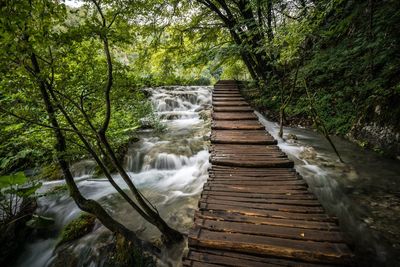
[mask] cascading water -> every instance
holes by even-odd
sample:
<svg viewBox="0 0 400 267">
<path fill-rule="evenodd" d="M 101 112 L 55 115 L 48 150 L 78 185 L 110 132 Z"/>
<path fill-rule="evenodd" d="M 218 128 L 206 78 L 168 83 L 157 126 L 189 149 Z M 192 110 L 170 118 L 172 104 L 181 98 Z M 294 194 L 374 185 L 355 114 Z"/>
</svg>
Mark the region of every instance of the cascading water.
<svg viewBox="0 0 400 267">
<path fill-rule="evenodd" d="M 324 206 L 328 211 L 339 218 L 341 226 L 351 239 L 359 253 L 361 266 L 399 266 L 400 228 L 398 222 L 400 218 L 400 164 L 395 161 L 380 158 L 373 153 L 365 151 L 345 140 L 337 138 L 334 140 L 346 164 L 340 163 L 323 137 L 310 130 L 295 128 L 285 128 L 285 133 L 294 133 L 299 139 L 284 141 L 277 138 L 278 126 L 257 114 L 269 132 L 279 140 L 279 145 L 295 162 L 297 171 L 301 173 Z M 162 217 L 180 231 L 185 232 L 191 227 L 194 213 L 203 184 L 207 178 L 208 160 L 207 143 L 210 127 L 211 87 L 184 87 L 179 86 L 147 89 L 151 94 L 151 100 L 162 121 L 168 128 L 164 134 L 158 134 L 145 130 L 140 133 L 140 141 L 131 145 L 125 158 L 125 165 L 135 184 L 148 199 L 156 205 Z M 58 233 L 62 227 L 79 215 L 80 211 L 67 193 L 45 196 L 39 199 L 38 214 L 55 218 L 55 228 L 45 237 L 37 238 L 27 243 L 24 251 L 15 266 L 31 267 L 54 266 L 55 262 L 76 258 L 75 266 L 102 266 L 101 247 L 110 242 L 112 238 L 110 232 L 98 223 L 92 233 L 70 244 L 70 253 L 63 257 L 55 253 Z M 150 240 L 159 238 L 159 232 L 143 220 L 117 195 L 106 179 L 92 179 L 93 163 L 85 162 L 74 166 L 75 178 L 82 193 L 86 197 L 98 200 L 119 220 L 132 229 L 136 229 L 141 236 Z M 180 247 L 165 254 L 159 264 L 166 266 L 178 266 L 184 248 Z M 63 181 L 45 182 L 40 191 L 44 192 L 63 183 Z M 116 182 L 124 186 L 119 176 L 115 175 Z"/>
<path fill-rule="evenodd" d="M 342 138 L 333 137 L 334 142 L 345 163 L 340 163 L 337 157 L 328 143 L 323 136 L 309 129 L 285 127 L 284 132 L 286 137 L 290 134 L 296 136 L 297 140 L 291 139 L 284 141 L 278 137 L 279 125 L 268 120 L 260 114 L 256 112 L 261 122 L 266 128 L 277 140 L 280 147 L 295 163 L 295 168 L 305 179 L 327 211 L 339 219 L 340 226 L 347 235 L 355 250 L 359 266 L 400 266 L 400 165 L 397 160 L 386 159 L 378 156 L 376 153 L 362 149 L 356 145 Z"/>
<path fill-rule="evenodd" d="M 140 140 L 129 147 L 125 160 L 125 166 L 138 189 L 155 205 L 163 218 L 172 226 L 182 232 L 187 232 L 192 225 L 194 213 L 202 187 L 208 176 L 207 170 L 209 166 L 207 144 L 210 129 L 211 87 L 192 86 L 188 87 L 164 87 L 147 89 L 151 94 L 151 100 L 160 119 L 167 129 L 164 133 L 158 134 L 149 130 L 144 130 L 139 133 Z M 24 251 L 17 262 L 16 266 L 33 267 L 53 266 L 64 260 L 65 255 L 59 255 L 55 249 L 59 232 L 68 222 L 78 217 L 81 212 L 66 192 L 62 194 L 57 194 L 39 198 L 37 214 L 54 218 L 55 224 L 54 228 L 47 238 L 37 238 L 27 244 Z M 106 179 L 92 178 L 93 162 L 87 161 L 76 165 L 73 169 L 80 190 L 85 197 L 97 200 L 118 220 L 122 222 L 131 229 L 137 230 L 140 236 L 148 240 L 158 240 L 161 234 L 153 226 L 146 222 L 121 199 Z M 76 266 L 101 266 L 103 262 L 99 255 L 102 247 L 112 239 L 111 233 L 97 222 L 94 231 L 69 245 L 68 256 L 69 260 L 76 259 Z M 168 251 L 160 264 L 166 266 L 170 265 L 175 266 L 182 256 L 183 247 L 175 251 Z M 58 185 L 63 185 L 63 180 L 53 182 L 45 182 L 40 191 L 45 192 Z M 118 174 L 115 179 L 122 188 L 127 188 Z"/>
</svg>

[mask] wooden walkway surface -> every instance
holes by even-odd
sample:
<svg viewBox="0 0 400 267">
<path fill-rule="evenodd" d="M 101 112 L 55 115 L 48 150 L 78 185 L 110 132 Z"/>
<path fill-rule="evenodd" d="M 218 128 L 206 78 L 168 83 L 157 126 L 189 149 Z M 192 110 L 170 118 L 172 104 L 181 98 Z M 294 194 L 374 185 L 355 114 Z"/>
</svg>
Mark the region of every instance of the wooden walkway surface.
<svg viewBox="0 0 400 267">
<path fill-rule="evenodd" d="M 195 212 L 194 225 L 188 236 L 189 251 L 183 262 L 183 266 L 250 266 L 344 266 L 353 264 L 353 255 L 342 237 L 335 218 L 328 216 L 315 196 L 308 190 L 306 182 L 302 178 L 293 168 L 293 164 L 279 148 L 276 141 L 259 122 L 252 109 L 241 96 L 236 83 L 232 81 L 220 81 L 215 85 L 213 93 L 213 114 L 210 156 L 211 167 L 209 171 L 209 178 L 204 187 L 199 204 L 199 210 Z"/>
</svg>

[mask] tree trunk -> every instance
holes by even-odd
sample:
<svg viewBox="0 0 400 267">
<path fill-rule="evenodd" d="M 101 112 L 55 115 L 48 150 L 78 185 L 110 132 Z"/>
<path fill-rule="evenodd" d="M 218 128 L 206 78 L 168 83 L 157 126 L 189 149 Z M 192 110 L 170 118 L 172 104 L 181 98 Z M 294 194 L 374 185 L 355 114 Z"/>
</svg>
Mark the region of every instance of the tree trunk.
<svg viewBox="0 0 400 267">
<path fill-rule="evenodd" d="M 278 136 L 281 138 L 283 138 L 283 130 L 284 114 L 284 108 L 281 107 L 280 110 L 279 114 L 279 118 L 280 126 Z"/>
<path fill-rule="evenodd" d="M 272 42 L 273 38 L 274 38 L 272 26 L 272 20 L 273 16 L 272 11 L 272 0 L 267 0 L 267 34 L 269 42 Z"/>
<path fill-rule="evenodd" d="M 137 237 L 135 233 L 124 226 L 112 218 L 99 203 L 93 200 L 84 198 L 81 194 L 74 180 L 69 168 L 68 163 L 64 156 L 67 148 L 65 137 L 62 132 L 55 114 L 55 110 L 51 102 L 50 97 L 46 89 L 46 84 L 41 75 L 41 71 L 35 53 L 31 52 L 30 58 L 32 65 L 35 79 L 37 79 L 40 91 L 51 126 L 52 125 L 56 139 L 55 149 L 57 153 L 57 159 L 62 171 L 71 196 L 80 209 L 96 216 L 104 226 L 114 233 L 119 233 L 134 243 L 135 245 L 142 246 L 143 242 Z"/>
</svg>

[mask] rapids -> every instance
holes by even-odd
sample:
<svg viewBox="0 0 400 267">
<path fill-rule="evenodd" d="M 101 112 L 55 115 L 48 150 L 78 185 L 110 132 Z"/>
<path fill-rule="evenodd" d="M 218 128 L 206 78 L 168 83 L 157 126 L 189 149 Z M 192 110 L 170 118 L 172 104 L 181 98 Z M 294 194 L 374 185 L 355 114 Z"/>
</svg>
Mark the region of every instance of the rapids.
<svg viewBox="0 0 400 267">
<path fill-rule="evenodd" d="M 318 198 L 326 210 L 332 215 L 337 217 L 341 228 L 356 254 L 356 260 L 359 266 L 400 266 L 400 165 L 398 160 L 381 157 L 377 153 L 363 149 L 343 138 L 332 136 L 333 141 L 345 163 L 340 163 L 329 144 L 323 136 L 310 129 L 284 127 L 284 141 L 278 137 L 279 125 L 266 119 L 261 113 L 255 112 L 266 129 L 278 140 L 278 145 L 295 163 L 296 170 L 304 177 L 310 188 Z M 295 135 L 297 140 L 286 138 L 291 135 Z"/>
<path fill-rule="evenodd" d="M 194 212 L 204 183 L 208 177 L 207 170 L 209 166 L 208 159 L 208 138 L 210 130 L 210 123 L 209 116 L 204 116 L 211 107 L 211 87 L 163 87 L 146 89 L 151 93 L 151 101 L 162 123 L 166 128 L 165 132 L 158 134 L 150 130 L 144 130 L 139 133 L 140 141 L 131 145 L 125 158 L 125 167 L 137 187 L 157 208 L 164 219 L 173 227 L 185 233 L 192 226 Z M 67 193 L 39 197 L 37 214 L 55 218 L 55 225 L 49 234 L 47 238 L 35 238 L 26 244 L 24 251 L 18 260 L 16 266 L 37 267 L 51 266 L 53 262 L 57 260 L 55 249 L 60 231 L 64 226 L 79 215 L 80 211 Z M 135 211 L 122 200 L 105 178 L 92 178 L 93 168 L 93 162 L 85 161 L 74 165 L 72 169 L 80 190 L 85 197 L 100 201 L 114 217 L 130 228 L 137 230 L 141 237 L 148 240 L 156 240 L 160 239 L 160 233 L 156 228 L 142 220 Z M 69 245 L 70 254 L 79 259 L 79 266 L 101 266 L 102 262 L 100 248 L 111 241 L 112 237 L 110 232 L 98 223 L 93 232 Z M 158 263 L 162 266 L 174 266 L 178 264 L 184 251 L 184 243 L 175 248 L 165 251 Z M 63 185 L 63 181 L 44 182 L 40 192 L 45 192 L 58 185 Z M 113 176 L 122 188 L 127 188 L 118 174 Z"/>
<path fill-rule="evenodd" d="M 281 140 L 277 137 L 278 125 L 265 119 L 261 114 L 256 113 L 267 129 L 279 142 L 279 146 L 295 163 L 296 169 L 306 180 L 315 194 L 329 213 L 339 218 L 340 225 L 356 252 L 360 266 L 400 266 L 400 178 L 400 165 L 398 161 L 383 158 L 375 153 L 364 150 L 341 138 L 333 138 L 346 164 L 340 163 L 323 137 L 311 130 L 298 128 L 285 128 L 284 135 L 295 134 L 298 140 Z M 147 89 L 151 95 L 151 100 L 160 119 L 167 129 L 163 134 L 157 134 L 150 130 L 144 130 L 139 133 L 140 141 L 131 145 L 125 158 L 125 166 L 137 187 L 158 209 L 163 218 L 180 231 L 187 233 L 193 222 L 193 216 L 203 185 L 207 178 L 208 160 L 209 155 L 207 150 L 210 127 L 211 87 L 177 86 L 152 88 Z M 34 237 L 26 243 L 25 248 L 18 260 L 16 266 L 42 267 L 51 265 L 58 258 L 55 249 L 60 229 L 81 213 L 67 193 L 40 197 L 37 213 L 55 218 L 55 225 L 46 238 Z M 129 206 L 124 203 L 106 179 L 92 179 L 93 163 L 88 160 L 73 167 L 78 185 L 84 196 L 100 201 L 119 220 L 132 229 L 137 230 L 140 236 L 149 240 L 157 240 L 160 235 L 156 229 L 142 220 Z M 98 223 L 93 232 L 70 245 L 70 251 L 79 261 L 79 266 L 102 266 L 101 247 L 112 239 L 110 232 Z M 159 266 L 180 266 L 180 260 L 186 249 L 184 243 L 164 253 L 159 261 Z M 62 185 L 63 181 L 44 182 L 41 192 L 45 192 L 57 185 Z M 117 182 L 123 184 L 119 176 L 115 175 Z"/>
</svg>

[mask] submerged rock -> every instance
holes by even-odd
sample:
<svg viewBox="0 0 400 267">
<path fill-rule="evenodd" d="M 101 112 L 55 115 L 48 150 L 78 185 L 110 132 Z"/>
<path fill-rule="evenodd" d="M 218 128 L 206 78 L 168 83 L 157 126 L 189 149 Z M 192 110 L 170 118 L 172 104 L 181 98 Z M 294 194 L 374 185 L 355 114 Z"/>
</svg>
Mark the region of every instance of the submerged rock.
<svg viewBox="0 0 400 267">
<path fill-rule="evenodd" d="M 316 159 L 317 155 L 317 154 L 316 150 L 313 147 L 307 146 L 305 147 L 304 147 L 302 151 L 300 153 L 300 158 L 305 159 Z"/>
<path fill-rule="evenodd" d="M 287 136 L 287 139 L 290 140 L 298 140 L 298 138 L 295 134 L 291 133 L 290 132 Z"/>
</svg>

